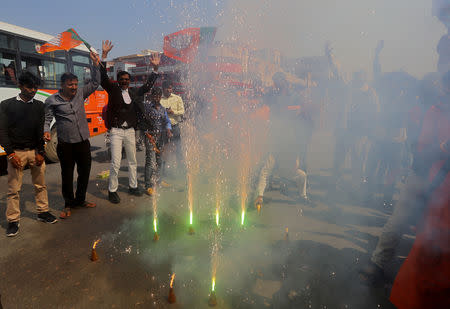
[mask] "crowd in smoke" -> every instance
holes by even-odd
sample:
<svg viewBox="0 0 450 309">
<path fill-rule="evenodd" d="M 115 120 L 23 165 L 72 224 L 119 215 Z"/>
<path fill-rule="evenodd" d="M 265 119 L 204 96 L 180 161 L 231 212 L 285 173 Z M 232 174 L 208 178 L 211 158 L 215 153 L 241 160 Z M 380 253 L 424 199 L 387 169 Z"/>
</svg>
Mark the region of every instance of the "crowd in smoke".
<svg viewBox="0 0 450 309">
<path fill-rule="evenodd" d="M 217 177 L 212 171 L 219 169 L 227 171 L 219 177 L 231 182 L 228 190 L 239 197 L 243 217 L 247 207 L 264 204 L 265 190 L 274 184 L 274 175 L 285 180 L 278 189 L 287 192 L 289 186 L 295 188 L 297 201 L 314 208 L 316 202 L 309 192 L 308 177 L 312 173 L 308 165 L 315 160 L 313 151 L 307 149 L 313 143 L 318 143 L 316 133 L 324 129 L 333 131 L 334 152 L 332 168 L 329 175 L 332 186 L 327 188 L 330 196 L 338 192 L 343 179 L 349 177 L 352 190 L 358 192 L 360 203 L 392 215 L 384 229 L 370 263 L 360 270 L 362 282 L 369 284 L 382 282 L 385 268 L 392 260 L 402 235 L 411 225 L 419 237 L 409 261 L 414 259 L 418 251 L 425 254 L 436 249 L 423 244 L 417 249 L 424 234 L 439 248 L 437 255 L 440 262 L 448 254 L 447 227 L 436 228 L 443 223 L 436 219 L 436 213 L 445 213 L 448 207 L 445 201 L 447 194 L 437 191 L 447 189 L 448 173 L 445 163 L 448 157 L 448 115 L 449 86 L 447 33 L 441 39 L 437 48 L 439 56 L 437 70 L 419 79 L 404 71 L 383 72 L 381 60 L 385 42 L 380 40 L 374 50 L 372 78 L 364 71 L 355 71 L 349 81 L 334 55 L 330 43 L 326 43 L 324 58 L 328 60 L 325 70 L 293 70 L 300 82 L 289 82 L 286 73 L 274 73 L 272 86 L 267 87 L 257 78 L 250 80 L 254 90 L 251 95 L 243 96 L 220 84 L 192 79 L 188 81 L 191 89 L 204 89 L 187 101 L 196 103 L 190 122 L 198 129 L 195 138 L 201 140 L 199 154 L 202 173 Z M 404 300 L 405 278 L 413 282 L 422 276 L 413 276 L 410 261 L 401 269 L 409 268 L 409 273 L 396 280 L 391 300 L 400 308 L 417 305 L 427 299 L 419 285 L 408 285 L 419 294 L 412 305 Z M 442 304 L 449 300 L 439 294 L 442 287 L 448 286 L 448 279 L 439 276 L 433 304 Z M 448 27 L 444 8 L 438 17 Z M 443 262 L 433 270 L 438 272 L 446 268 Z M 441 205 L 430 206 L 430 201 L 441 200 Z M 438 162 L 442 171 L 430 170 Z M 428 173 L 444 175 L 433 179 Z M 418 174 L 422 178 L 420 182 L 415 178 Z M 429 128 L 434 121 L 435 128 Z M 425 263 L 429 268 L 431 260 Z"/>
</svg>

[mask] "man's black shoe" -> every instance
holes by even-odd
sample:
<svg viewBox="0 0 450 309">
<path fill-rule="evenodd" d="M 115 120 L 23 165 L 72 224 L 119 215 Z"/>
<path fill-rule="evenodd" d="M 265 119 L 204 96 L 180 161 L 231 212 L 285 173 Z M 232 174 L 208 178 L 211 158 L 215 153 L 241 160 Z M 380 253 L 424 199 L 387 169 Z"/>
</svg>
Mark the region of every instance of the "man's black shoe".
<svg viewBox="0 0 450 309">
<path fill-rule="evenodd" d="M 39 213 L 37 219 L 38 220 L 46 223 L 50 223 L 52 224 L 57 222 L 57 221 L 56 217 L 51 214 L 51 213 L 47 211 L 48 212 Z"/>
<path fill-rule="evenodd" d="M 6 236 L 11 237 L 12 237 L 17 235 L 19 231 L 19 222 L 9 222 L 8 225 L 6 232 Z"/>
<path fill-rule="evenodd" d="M 140 187 L 133 188 L 129 187 L 129 194 L 131 195 L 138 196 L 142 196 L 143 194 L 139 188 Z"/>
<path fill-rule="evenodd" d="M 109 201 L 112 203 L 116 204 L 120 203 L 120 198 L 118 194 L 116 193 L 118 192 L 110 192 L 109 190 L 108 197 Z"/>
</svg>

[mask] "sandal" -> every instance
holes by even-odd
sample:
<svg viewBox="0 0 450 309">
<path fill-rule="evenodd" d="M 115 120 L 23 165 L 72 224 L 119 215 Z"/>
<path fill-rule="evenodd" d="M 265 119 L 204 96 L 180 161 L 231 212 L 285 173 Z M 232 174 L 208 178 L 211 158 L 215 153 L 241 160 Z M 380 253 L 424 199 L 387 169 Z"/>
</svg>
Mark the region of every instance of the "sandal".
<svg viewBox="0 0 450 309">
<path fill-rule="evenodd" d="M 96 204 L 92 202 L 85 201 L 81 206 L 81 207 L 88 208 L 95 208 L 96 206 Z"/>
<path fill-rule="evenodd" d="M 74 208 L 95 208 L 96 206 L 96 204 L 92 202 L 84 201 L 84 202 L 75 206 Z"/>
<path fill-rule="evenodd" d="M 62 219 L 68 219 L 71 215 L 71 210 L 70 208 L 66 208 L 62 211 L 61 212 L 59 216 Z"/>
</svg>

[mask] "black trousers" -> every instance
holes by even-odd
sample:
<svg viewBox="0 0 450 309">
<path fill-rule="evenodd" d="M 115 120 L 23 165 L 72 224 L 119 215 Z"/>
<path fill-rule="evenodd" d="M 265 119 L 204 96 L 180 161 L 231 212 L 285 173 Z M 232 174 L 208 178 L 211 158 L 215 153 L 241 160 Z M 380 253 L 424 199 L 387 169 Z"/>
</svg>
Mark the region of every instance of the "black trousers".
<svg viewBox="0 0 450 309">
<path fill-rule="evenodd" d="M 89 180 L 91 165 L 91 157 L 90 144 L 89 139 L 78 143 L 67 143 L 58 141 L 57 150 L 57 154 L 60 161 L 62 182 L 62 192 L 65 203 L 65 207 L 73 207 L 81 205 L 85 202 L 87 188 Z M 75 163 L 77 166 L 77 171 L 78 175 L 76 192 L 74 198 L 73 185 L 73 178 Z"/>
</svg>

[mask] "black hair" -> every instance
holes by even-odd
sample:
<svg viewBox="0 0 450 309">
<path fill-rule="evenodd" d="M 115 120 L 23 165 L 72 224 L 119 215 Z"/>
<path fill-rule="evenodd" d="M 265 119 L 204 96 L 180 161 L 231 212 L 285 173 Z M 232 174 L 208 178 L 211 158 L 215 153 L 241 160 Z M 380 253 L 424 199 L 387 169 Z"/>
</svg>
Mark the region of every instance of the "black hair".
<svg viewBox="0 0 450 309">
<path fill-rule="evenodd" d="M 127 75 L 130 77 L 130 74 L 126 71 L 119 71 L 117 74 L 117 78 L 118 80 L 122 77 L 120 76 Z"/>
<path fill-rule="evenodd" d="M 68 72 L 66 72 L 62 74 L 60 79 L 61 83 L 62 84 L 63 84 L 67 81 L 74 80 L 78 80 L 78 77 L 72 73 Z"/>
<path fill-rule="evenodd" d="M 28 71 L 24 71 L 19 77 L 18 79 L 19 85 L 26 86 L 34 87 L 35 85 L 36 87 L 39 86 L 41 84 L 41 80 L 36 76 L 32 73 Z"/>
<path fill-rule="evenodd" d="M 153 87 L 151 90 L 150 94 L 151 96 L 158 95 L 162 95 L 162 89 L 158 87 Z"/>
<path fill-rule="evenodd" d="M 173 83 L 169 80 L 164 80 L 162 83 L 162 89 L 168 89 L 168 88 L 173 86 Z"/>
</svg>

